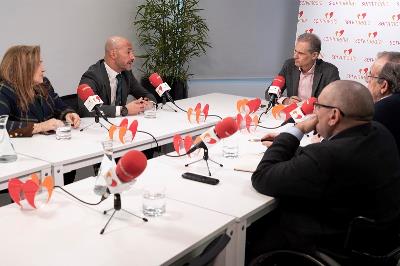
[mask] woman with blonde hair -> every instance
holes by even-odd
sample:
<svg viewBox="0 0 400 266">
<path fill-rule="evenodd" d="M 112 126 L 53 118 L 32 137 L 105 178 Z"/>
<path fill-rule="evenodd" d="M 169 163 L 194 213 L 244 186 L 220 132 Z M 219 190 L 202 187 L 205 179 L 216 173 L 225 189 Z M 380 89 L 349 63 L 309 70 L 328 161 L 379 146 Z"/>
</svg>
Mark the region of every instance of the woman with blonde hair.
<svg viewBox="0 0 400 266">
<path fill-rule="evenodd" d="M 9 115 L 7 127 L 11 137 L 29 137 L 37 133 L 45 134 L 56 129 L 63 124 L 61 120 L 65 120 L 73 124 L 74 129 L 78 127 L 80 123 L 80 118 L 78 114 L 64 103 L 55 92 L 49 80 L 43 75 L 45 71 L 41 58 L 39 46 L 33 46 L 20 45 L 9 48 L 6 52 L 0 65 L 0 115 Z"/>
</svg>

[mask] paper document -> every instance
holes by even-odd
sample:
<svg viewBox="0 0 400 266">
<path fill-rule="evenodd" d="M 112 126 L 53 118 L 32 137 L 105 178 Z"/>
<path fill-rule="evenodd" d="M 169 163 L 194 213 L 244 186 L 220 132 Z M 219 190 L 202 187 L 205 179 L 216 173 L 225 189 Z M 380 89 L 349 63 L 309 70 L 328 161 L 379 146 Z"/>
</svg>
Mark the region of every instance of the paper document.
<svg viewBox="0 0 400 266">
<path fill-rule="evenodd" d="M 263 156 L 263 153 L 259 153 L 261 154 L 247 154 L 240 157 L 240 158 L 234 167 L 234 170 L 238 171 L 251 172 L 251 173 L 255 172 L 256 169 Z"/>
</svg>

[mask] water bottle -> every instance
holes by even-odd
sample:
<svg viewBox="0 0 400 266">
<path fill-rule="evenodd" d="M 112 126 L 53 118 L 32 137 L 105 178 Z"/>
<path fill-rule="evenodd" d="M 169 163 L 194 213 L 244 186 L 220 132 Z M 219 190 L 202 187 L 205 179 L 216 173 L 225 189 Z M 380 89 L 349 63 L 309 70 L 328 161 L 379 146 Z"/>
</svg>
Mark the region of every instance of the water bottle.
<svg viewBox="0 0 400 266">
<path fill-rule="evenodd" d="M 109 170 L 116 166 L 115 160 L 113 158 L 113 144 L 112 140 L 108 140 L 102 142 L 104 156 L 103 157 L 98 174 L 96 178 L 94 189 L 94 193 L 101 196 L 105 196 L 107 192 L 107 188 L 106 177 L 109 173 Z"/>
<path fill-rule="evenodd" d="M 4 163 L 13 162 L 17 160 L 17 155 L 11 142 L 6 127 L 7 122 L 8 118 L 8 115 L 1 115 L 0 118 L 0 163 Z"/>
</svg>

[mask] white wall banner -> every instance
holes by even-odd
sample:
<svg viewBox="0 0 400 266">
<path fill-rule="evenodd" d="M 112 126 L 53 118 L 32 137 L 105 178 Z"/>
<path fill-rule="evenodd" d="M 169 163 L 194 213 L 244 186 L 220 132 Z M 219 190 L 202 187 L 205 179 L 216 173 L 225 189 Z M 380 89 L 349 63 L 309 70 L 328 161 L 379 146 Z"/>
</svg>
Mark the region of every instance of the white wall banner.
<svg viewBox="0 0 400 266">
<path fill-rule="evenodd" d="M 305 32 L 311 32 L 319 36 L 322 42 L 321 58 L 325 61 L 332 63 L 338 67 L 341 79 L 345 79 L 354 80 L 366 84 L 364 80 L 377 53 L 383 51 L 400 51 L 400 1 L 386 1 L 382 0 L 372 1 L 349 0 L 345 1 L 310 1 L 300 1 L 298 17 L 297 36 Z"/>
</svg>

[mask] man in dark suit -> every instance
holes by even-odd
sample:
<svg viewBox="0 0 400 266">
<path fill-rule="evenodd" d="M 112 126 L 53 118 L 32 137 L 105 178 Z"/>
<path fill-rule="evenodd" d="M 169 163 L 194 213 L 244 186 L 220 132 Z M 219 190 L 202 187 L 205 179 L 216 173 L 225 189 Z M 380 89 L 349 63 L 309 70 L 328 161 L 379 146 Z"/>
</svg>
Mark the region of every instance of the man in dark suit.
<svg viewBox="0 0 400 266">
<path fill-rule="evenodd" d="M 105 115 L 110 117 L 131 115 L 135 115 L 143 111 L 144 107 L 146 103 L 145 98 L 155 102 L 156 100 L 152 94 L 142 87 L 132 74 L 132 66 L 135 58 L 131 42 L 124 38 L 117 36 L 113 36 L 106 41 L 105 48 L 105 58 L 100 60 L 89 68 L 82 76 L 79 84 L 87 84 L 93 89 L 94 93 L 100 97 L 104 103 L 101 108 Z M 93 116 L 85 107 L 82 100 L 78 99 L 79 112 L 82 117 L 87 116 Z M 134 96 L 136 100 L 127 104 L 127 100 L 128 94 Z"/>
<path fill-rule="evenodd" d="M 276 222 L 272 227 L 272 235 L 268 235 L 271 229 L 260 227 L 253 234 L 264 235 L 264 239 L 258 243 L 258 248 L 252 255 L 268 250 L 285 248 L 296 249 L 311 252 L 317 247 L 341 249 L 343 245 L 347 228 L 353 217 L 365 216 L 375 220 L 382 226 L 396 221 L 400 214 L 400 161 L 393 137 L 387 129 L 377 122 L 371 122 L 374 112 L 373 100 L 367 88 L 356 81 L 335 81 L 326 87 L 319 96 L 315 106 L 315 115 L 278 135 L 268 134 L 267 137 L 275 137 L 271 145 L 265 153 L 252 177 L 253 187 L 259 192 L 279 199 Z M 315 130 L 326 139 L 320 143 L 311 144 L 302 148 L 298 146 L 303 135 Z M 394 244 L 388 239 L 386 244 Z"/>
<path fill-rule="evenodd" d="M 318 59 L 321 49 L 321 41 L 315 34 L 307 33 L 298 36 L 295 46 L 293 58 L 287 60 L 278 74 L 285 77 L 285 85 L 282 90 L 287 92 L 287 97 L 282 97 L 278 99 L 278 103 L 289 104 L 293 102 L 299 102 L 307 99 L 311 97 L 318 97 L 324 87 L 333 81 L 340 79 L 337 67 L 330 63 L 325 62 L 321 59 Z"/>
<path fill-rule="evenodd" d="M 374 120 L 379 122 L 386 126 L 395 138 L 399 155 L 400 153 L 400 125 L 399 121 L 400 115 L 400 52 L 383 52 L 378 54 L 377 58 L 373 64 L 367 77 L 368 87 L 375 103 L 375 109 Z"/>
</svg>

